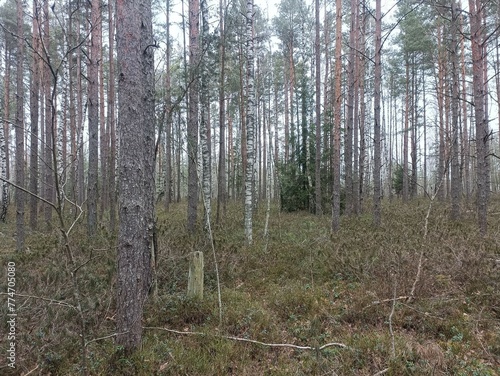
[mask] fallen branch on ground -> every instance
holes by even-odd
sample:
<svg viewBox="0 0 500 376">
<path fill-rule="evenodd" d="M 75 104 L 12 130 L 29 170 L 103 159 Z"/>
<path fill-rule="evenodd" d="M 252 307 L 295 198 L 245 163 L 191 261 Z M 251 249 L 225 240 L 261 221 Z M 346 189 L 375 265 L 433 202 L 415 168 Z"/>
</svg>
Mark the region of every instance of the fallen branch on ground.
<svg viewBox="0 0 500 376">
<path fill-rule="evenodd" d="M 267 347 L 279 347 L 290 348 L 298 350 L 318 350 L 320 351 L 330 347 L 338 347 L 346 349 L 350 349 L 352 348 L 342 343 L 334 342 L 328 343 L 318 347 L 309 346 L 305 346 L 283 343 L 267 343 L 255 340 L 237 337 L 229 336 L 208 334 L 200 332 L 181 331 L 160 327 L 143 327 L 143 329 L 148 330 L 159 330 L 181 335 L 189 335 L 208 336 L 241 342 L 251 343 Z"/>
</svg>

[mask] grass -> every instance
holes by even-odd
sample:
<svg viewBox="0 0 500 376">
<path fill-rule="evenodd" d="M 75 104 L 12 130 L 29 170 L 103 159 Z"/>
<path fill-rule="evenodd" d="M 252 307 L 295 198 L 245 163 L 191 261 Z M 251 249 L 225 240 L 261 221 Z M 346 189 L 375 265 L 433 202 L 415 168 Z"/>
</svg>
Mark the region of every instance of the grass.
<svg viewBox="0 0 500 376">
<path fill-rule="evenodd" d="M 269 243 L 267 249 L 263 237 L 264 207 L 256 212 L 253 246 L 244 246 L 242 206 L 230 203 L 222 225 L 214 225 L 214 238 L 221 283 L 223 313 L 220 325 L 215 268 L 211 247 L 205 235 L 189 236 L 184 227 L 186 209 L 184 204 L 172 205 L 170 212 L 158 211 L 158 289 L 145 306 L 143 347 L 129 359 L 114 344 L 115 237 L 102 227 L 98 236 L 88 240 L 83 223 L 76 227 L 72 239 L 78 264 L 83 265 L 78 272 L 85 318 L 89 373 L 95 375 L 371 375 L 384 370 L 386 375 L 499 375 L 500 357 L 500 226 L 500 197 L 494 197 L 490 206 L 489 235 L 482 238 L 478 233 L 473 212 L 464 207 L 462 221 L 453 223 L 448 220 L 449 208 L 436 202 L 429 217 L 428 236 L 423 238 L 428 201 L 421 199 L 404 206 L 400 202 L 384 203 L 382 228 L 373 227 L 370 214 L 362 214 L 356 218 L 343 218 L 341 231 L 330 234 L 329 216 L 317 217 L 305 212 L 281 213 L 274 206 L 271 213 Z M 0 374 L 11 374 L 70 375 L 79 374 L 81 366 L 79 331 L 70 278 L 65 271 L 65 259 L 58 243 L 58 232 L 32 232 L 27 239 L 28 253 L 16 254 L 13 250 L 15 245 L 13 218 L 0 227 L 0 254 L 4 267 L 10 260 L 16 263 L 17 343 L 17 370 L 5 368 L 6 357 L 0 359 Z M 188 256 L 194 249 L 205 252 L 205 299 L 201 302 L 186 298 Z M 261 343 L 308 346 L 314 350 L 266 346 Z M 342 343 L 348 347 L 331 346 L 319 351 L 318 347 L 331 342 Z M 415 283 L 420 256 L 424 254 L 420 279 Z M 2 299 L 0 317 L 7 317 L 6 299 Z M 6 279 L 2 273 L 0 292 L 6 292 Z M 1 341 L 1 354 L 7 353 L 6 341 Z M 8 328 L 5 320 L 0 325 L 2 334 Z M 414 286 L 415 299 L 406 299 Z M 230 337 L 262 342 L 238 341 Z"/>
</svg>

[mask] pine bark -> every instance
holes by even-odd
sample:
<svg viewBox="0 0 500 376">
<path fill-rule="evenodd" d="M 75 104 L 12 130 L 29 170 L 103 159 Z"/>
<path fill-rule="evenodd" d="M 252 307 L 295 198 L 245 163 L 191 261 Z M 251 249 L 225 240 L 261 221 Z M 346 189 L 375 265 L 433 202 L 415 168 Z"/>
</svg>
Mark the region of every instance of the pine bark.
<svg viewBox="0 0 500 376">
<path fill-rule="evenodd" d="M 108 115 L 107 119 L 108 123 L 109 141 L 108 172 L 109 188 L 108 186 L 109 198 L 110 224 L 110 229 L 114 232 L 116 228 L 116 154 L 116 127 L 115 104 L 115 61 L 114 54 L 115 32 L 115 22 L 113 6 L 114 1 L 109 1 L 108 4 L 109 29 L 108 33 L 109 55 L 109 68 L 108 91 L 108 95 L 107 99 L 108 103 Z"/>
<path fill-rule="evenodd" d="M 334 102 L 333 157 L 333 176 L 332 199 L 332 231 L 338 231 L 340 227 L 340 209 L 341 187 L 340 183 L 341 173 L 340 169 L 341 145 L 340 141 L 341 133 L 341 126 L 342 120 L 341 116 L 342 96 L 341 88 L 342 80 L 342 22 L 342 0 L 336 0 L 336 32 L 335 55 L 335 71 L 334 75 L 335 79 Z"/>
<path fill-rule="evenodd" d="M 320 4 L 319 0 L 315 0 L 315 87 L 316 93 L 315 114 L 316 118 L 315 125 L 315 145 L 316 149 L 315 160 L 315 211 L 317 215 L 322 215 L 321 170 L 321 124 L 322 126 L 321 117 L 321 67 L 320 22 Z"/>
<path fill-rule="evenodd" d="M 147 0 L 116 0 L 118 84 L 118 99 L 120 115 L 120 138 L 119 183 L 120 189 L 118 202 L 120 222 L 118 240 L 117 289 L 117 344 L 123 347 L 125 352 L 130 354 L 140 346 L 142 338 L 142 322 L 143 310 L 151 277 L 151 247 L 153 226 L 154 148 L 154 106 L 153 52 L 151 2 Z"/>
<path fill-rule="evenodd" d="M 460 99 L 459 90 L 459 72 L 458 43 L 458 24 L 459 10 L 455 0 L 451 1 L 451 44 L 449 49 L 450 53 L 451 67 L 451 77 L 452 93 L 451 104 L 452 118 L 451 141 L 451 200 L 452 204 L 451 211 L 451 220 L 458 220 L 460 213 L 460 203 L 462 183 L 460 176 L 459 141 L 459 103 Z"/>
<path fill-rule="evenodd" d="M 99 143 L 99 101 L 98 70 L 99 48 L 100 44 L 98 27 L 99 13 L 99 0 L 92 0 L 91 7 L 91 19 L 90 26 L 91 30 L 90 51 L 88 66 L 88 116 L 89 148 L 87 186 L 87 229 L 89 237 L 95 235 L 97 228 L 98 181 Z"/>
<path fill-rule="evenodd" d="M 488 168 L 487 163 L 489 144 L 489 133 L 487 115 L 485 111 L 485 99 L 486 95 L 483 71 L 484 63 L 484 40 L 482 24 L 482 11 L 483 5 L 481 0 L 469 0 L 469 10 L 471 33 L 472 66 L 473 78 L 473 91 L 476 139 L 476 148 L 477 202 L 477 210 L 479 231 L 485 235 L 487 231 L 487 216 L 488 194 L 489 189 L 488 182 Z"/>
<path fill-rule="evenodd" d="M 381 222 L 381 147 L 381 84 L 382 74 L 381 59 L 382 37 L 381 26 L 382 22 L 381 5 L 381 0 L 376 0 L 375 41 L 375 57 L 374 80 L 374 200 L 373 211 L 374 222 L 376 226 L 380 226 Z"/>
<path fill-rule="evenodd" d="M 29 182 L 30 191 L 36 195 L 38 194 L 38 175 L 39 171 L 38 164 L 38 142 L 39 136 L 38 132 L 39 118 L 39 105 L 40 83 L 40 61 L 39 57 L 40 47 L 40 31 L 39 26 L 40 8 L 36 0 L 33 3 L 32 38 L 33 51 L 31 64 L 32 68 L 30 87 L 30 120 L 31 124 L 30 143 L 30 184 Z M 38 219 L 38 199 L 34 196 L 30 196 L 30 226 L 33 231 L 37 228 Z"/>
<path fill-rule="evenodd" d="M 24 89 L 23 76 L 24 68 L 23 64 L 24 56 L 24 32 L 23 9 L 22 0 L 16 0 L 17 10 L 17 53 L 16 58 L 17 62 L 16 71 L 16 125 L 15 134 L 16 146 L 15 163 L 16 177 L 15 181 L 17 186 L 24 187 L 25 183 L 24 152 L 25 147 L 24 140 Z M 24 218 L 25 202 L 25 194 L 21 189 L 17 189 L 15 193 L 16 209 L 16 248 L 18 252 L 24 251 L 25 235 L 25 222 Z"/>
</svg>

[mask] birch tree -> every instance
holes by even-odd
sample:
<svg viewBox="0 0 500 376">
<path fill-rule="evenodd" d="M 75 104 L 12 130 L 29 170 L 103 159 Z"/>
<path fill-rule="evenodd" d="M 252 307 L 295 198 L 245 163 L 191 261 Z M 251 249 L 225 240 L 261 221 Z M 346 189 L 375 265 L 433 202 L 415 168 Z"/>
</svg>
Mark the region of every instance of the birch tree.
<svg viewBox="0 0 500 376">
<path fill-rule="evenodd" d="M 254 110 L 254 46 L 253 31 L 254 5 L 253 0 L 247 0 L 246 17 L 246 79 L 247 106 L 246 113 L 246 148 L 247 164 L 245 172 L 245 190 L 244 213 L 244 223 L 245 235 L 247 244 L 251 244 L 253 240 L 253 226 L 252 222 L 253 218 L 253 194 L 254 172 L 254 161 L 255 157 L 254 138 L 255 121 Z"/>
<path fill-rule="evenodd" d="M 202 187 L 204 214 L 204 228 L 208 230 L 210 224 L 211 212 L 211 165 L 210 142 L 210 134 L 209 109 L 210 105 L 208 87 L 208 83 L 210 76 L 207 59 L 209 44 L 209 33 L 207 0 L 201 0 L 200 4 L 202 17 L 202 40 L 201 49 L 204 55 L 200 58 L 201 81 L 201 90 L 200 94 L 201 110 L 200 134 L 202 154 Z"/>
</svg>

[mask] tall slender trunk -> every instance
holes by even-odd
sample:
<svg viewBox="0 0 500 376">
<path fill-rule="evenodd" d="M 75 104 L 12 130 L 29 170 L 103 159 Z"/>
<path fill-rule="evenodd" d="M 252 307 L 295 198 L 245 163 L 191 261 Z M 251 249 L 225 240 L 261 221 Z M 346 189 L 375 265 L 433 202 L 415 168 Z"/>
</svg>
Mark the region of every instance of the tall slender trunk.
<svg viewBox="0 0 500 376">
<path fill-rule="evenodd" d="M 44 162 L 45 195 L 45 199 L 52 202 L 54 194 L 54 179 L 55 167 L 53 161 L 53 148 L 57 146 L 53 143 L 54 137 L 54 130 L 55 121 L 52 110 L 54 105 L 52 95 L 52 73 L 49 65 L 45 62 L 44 67 L 44 92 L 45 132 L 45 139 Z M 48 1 L 43 2 L 44 23 L 43 28 L 43 47 L 46 61 L 50 61 L 49 57 L 50 45 L 50 23 Z M 45 220 L 49 228 L 51 226 L 52 216 L 52 207 L 46 204 L 44 208 Z"/>
<path fill-rule="evenodd" d="M 404 125 L 403 144 L 403 201 L 407 202 L 409 193 L 409 183 L 408 179 L 409 175 L 408 168 L 408 147 L 409 129 L 410 107 L 409 68 L 409 58 L 406 54 L 406 82 L 405 105 Z"/>
<path fill-rule="evenodd" d="M 204 227 L 207 231 L 210 225 L 211 215 L 211 164 L 210 141 L 210 130 L 209 111 L 210 101 L 208 89 L 208 85 L 209 73 L 207 67 L 206 55 L 209 45 L 208 37 L 209 39 L 208 11 L 207 0 L 201 0 L 200 5 L 201 8 L 202 22 L 201 49 L 202 53 L 200 57 L 200 67 L 201 89 L 200 95 L 201 109 L 200 137 L 202 154 L 202 179 L 201 183 L 202 187 L 204 214 Z"/>
<path fill-rule="evenodd" d="M 23 64 L 24 58 L 24 30 L 23 9 L 22 0 L 16 0 L 17 10 L 17 54 L 16 58 L 17 62 L 16 73 L 16 125 L 15 134 L 16 144 L 15 163 L 16 177 L 15 181 L 17 186 L 21 187 L 25 187 L 24 148 L 25 150 L 24 137 L 24 91 L 23 74 L 24 68 Z M 25 194 L 21 189 L 17 189 L 15 193 L 16 207 L 16 249 L 19 252 L 24 250 L 25 236 L 25 222 L 24 218 L 25 202 Z"/>
<path fill-rule="evenodd" d="M 439 189 L 437 196 L 438 200 L 444 200 L 445 194 L 444 184 L 446 167 L 445 152 L 445 130 L 444 109 L 445 81 L 444 77 L 445 73 L 444 62 L 443 63 L 442 49 L 440 46 L 442 42 L 442 26 L 438 25 L 437 31 L 438 47 L 439 52 L 438 63 L 437 92 L 439 119 L 439 146 L 438 169 L 438 178 L 435 184 L 435 189 Z"/>
<path fill-rule="evenodd" d="M 381 222 L 381 210 L 380 206 L 381 200 L 381 131 L 380 127 L 381 117 L 381 80 L 382 76 L 381 61 L 382 36 L 381 27 L 382 22 L 381 5 L 381 0 L 376 0 L 375 41 L 375 58 L 374 81 L 374 222 L 376 226 L 380 226 Z"/>
<path fill-rule="evenodd" d="M 187 228 L 189 232 L 193 232 L 196 227 L 198 200 L 198 177 L 197 173 L 198 155 L 198 124 L 199 82 L 199 65 L 200 61 L 199 42 L 199 23 L 200 5 L 199 0 L 189 0 L 189 61 L 190 67 L 189 71 L 190 81 L 188 108 L 187 141 L 188 165 L 188 199 Z"/>
<path fill-rule="evenodd" d="M 246 19 L 246 77 L 247 81 L 246 85 L 247 97 L 246 126 L 246 141 L 247 167 L 245 175 L 245 192 L 244 215 L 244 221 L 245 235 L 247 244 L 251 244 L 253 240 L 253 195 L 254 173 L 254 158 L 255 154 L 254 141 L 255 120 L 254 113 L 254 108 L 255 104 L 254 100 L 254 46 L 253 29 L 254 7 L 253 0 L 247 0 Z"/>
<path fill-rule="evenodd" d="M 115 22 L 113 6 L 114 1 L 108 1 L 108 7 L 109 29 L 108 33 L 109 55 L 109 68 L 108 91 L 108 119 L 107 117 L 108 125 L 110 151 L 108 155 L 108 177 L 109 185 L 108 189 L 109 197 L 110 225 L 111 230 L 114 232 L 116 228 L 116 153 L 116 130 L 115 101 L 115 65 L 114 52 L 115 30 Z"/>
<path fill-rule="evenodd" d="M 333 176 L 332 199 L 332 231 L 338 231 L 340 226 L 340 200 L 341 196 L 340 192 L 341 188 L 340 181 L 341 174 L 340 167 L 341 145 L 340 141 L 341 133 L 341 116 L 342 94 L 341 90 L 342 76 L 342 63 L 341 59 L 342 55 L 342 0 L 336 0 L 336 33 L 335 56 L 335 75 L 334 104 L 333 157 Z"/>
<path fill-rule="evenodd" d="M 316 147 L 315 162 L 315 211 L 317 215 L 322 215 L 321 176 L 321 124 L 322 126 L 321 117 L 321 68 L 320 23 L 320 4 L 319 0 L 315 0 L 315 77 L 316 93 L 315 114 L 316 118 L 315 125 L 315 149 Z"/>
<path fill-rule="evenodd" d="M 365 68 L 366 60 L 364 56 L 361 56 L 360 59 L 358 71 L 360 106 L 359 113 L 359 186 L 354 188 L 359 190 L 359 210 L 363 212 L 364 188 L 366 153 L 366 125 L 366 111 L 365 88 Z M 367 23 L 367 19 L 366 8 L 362 15 L 361 25 L 360 30 L 361 34 L 360 38 L 359 49 L 362 53 L 366 48 L 366 40 L 365 36 Z M 391 176 L 390 172 L 388 176 Z"/>
<path fill-rule="evenodd" d="M 486 95 L 483 71 L 485 55 L 483 50 L 485 41 L 484 40 L 482 24 L 482 11 L 483 5 L 481 0 L 469 0 L 469 11 L 471 31 L 471 42 L 474 98 L 474 108 L 476 131 L 476 145 L 477 161 L 476 165 L 477 185 L 477 203 L 478 223 L 479 229 L 482 234 L 486 234 L 487 230 L 487 217 L 488 195 L 489 188 L 488 183 L 488 167 L 487 163 L 489 144 L 489 133 L 487 115 L 485 111 L 485 99 Z"/>
<path fill-rule="evenodd" d="M 458 44 L 458 23 L 459 11 L 455 0 L 452 0 L 451 7 L 451 44 L 449 49 L 450 53 L 451 67 L 451 76 L 452 94 L 451 103 L 452 119 L 451 142 L 451 199 L 452 203 L 451 216 L 452 220 L 457 220 L 460 215 L 460 205 L 461 189 L 462 183 L 460 177 L 459 141 L 459 103 L 460 99 L 459 92 L 459 73 Z"/>
<path fill-rule="evenodd" d="M 466 96 L 467 96 L 466 75 L 465 50 L 465 38 L 463 32 L 463 23 L 464 25 L 463 15 L 460 15 L 460 29 L 459 33 L 461 36 L 461 80 L 462 84 L 461 101 L 462 105 L 461 108 L 462 126 L 463 130 L 462 137 L 463 135 L 462 144 L 462 152 L 464 168 L 464 182 L 465 198 L 467 202 L 469 202 L 470 196 L 470 144 L 468 128 L 468 116 Z M 461 10 L 461 2 L 459 2 L 459 7 Z"/>
<path fill-rule="evenodd" d="M 356 14 L 356 0 L 351 0 L 350 5 L 350 21 L 349 44 L 348 62 L 347 69 L 347 110 L 345 127 L 346 127 L 344 138 L 344 153 L 345 175 L 345 211 L 347 215 L 352 214 L 354 201 L 353 188 L 353 146 L 354 106 L 355 71 L 355 61 L 356 53 L 355 48 L 356 32 L 355 28 L 357 15 Z"/>
<path fill-rule="evenodd" d="M 99 143 L 98 135 L 99 133 L 99 101 L 98 70 L 99 48 L 100 45 L 98 27 L 99 17 L 99 0 L 92 0 L 91 7 L 91 21 L 90 26 L 91 30 L 90 51 L 87 76 L 88 80 L 88 120 L 89 142 L 88 176 L 87 187 L 87 229 L 89 237 L 95 235 L 97 228 L 98 179 Z"/>
<path fill-rule="evenodd" d="M 166 119 L 165 142 L 165 187 L 164 185 L 165 198 L 164 205 L 166 210 L 168 211 L 172 200 L 172 128 L 173 112 L 172 103 L 171 80 L 171 51 L 170 18 L 170 8 L 171 2 L 170 0 L 166 0 L 166 45 L 167 43 L 165 59 L 166 68 L 165 77 L 165 103 L 167 115 Z"/>
<path fill-rule="evenodd" d="M 36 195 L 38 194 L 38 145 L 39 105 L 40 83 L 40 59 L 38 55 L 40 52 L 40 31 L 39 27 L 40 15 L 40 8 L 37 1 L 33 0 L 32 36 L 33 51 L 32 58 L 32 70 L 30 88 L 30 119 L 31 123 L 30 146 L 30 191 Z M 34 231 L 37 227 L 38 207 L 38 198 L 32 195 L 30 198 L 30 226 Z"/>
<path fill-rule="evenodd" d="M 99 44 L 98 49 L 98 56 L 99 60 L 98 64 L 99 72 L 99 127 L 99 141 L 100 153 L 99 157 L 100 163 L 100 182 L 99 184 L 100 190 L 98 190 L 100 202 L 100 219 L 102 220 L 104 213 L 109 209 L 109 180 L 108 176 L 109 144 L 109 131 L 107 128 L 105 106 L 105 94 L 104 65 L 103 34 L 103 11 L 99 5 L 98 22 L 97 28 L 98 32 L 97 40 Z M 110 75 L 107 80 L 111 79 Z"/>
</svg>

